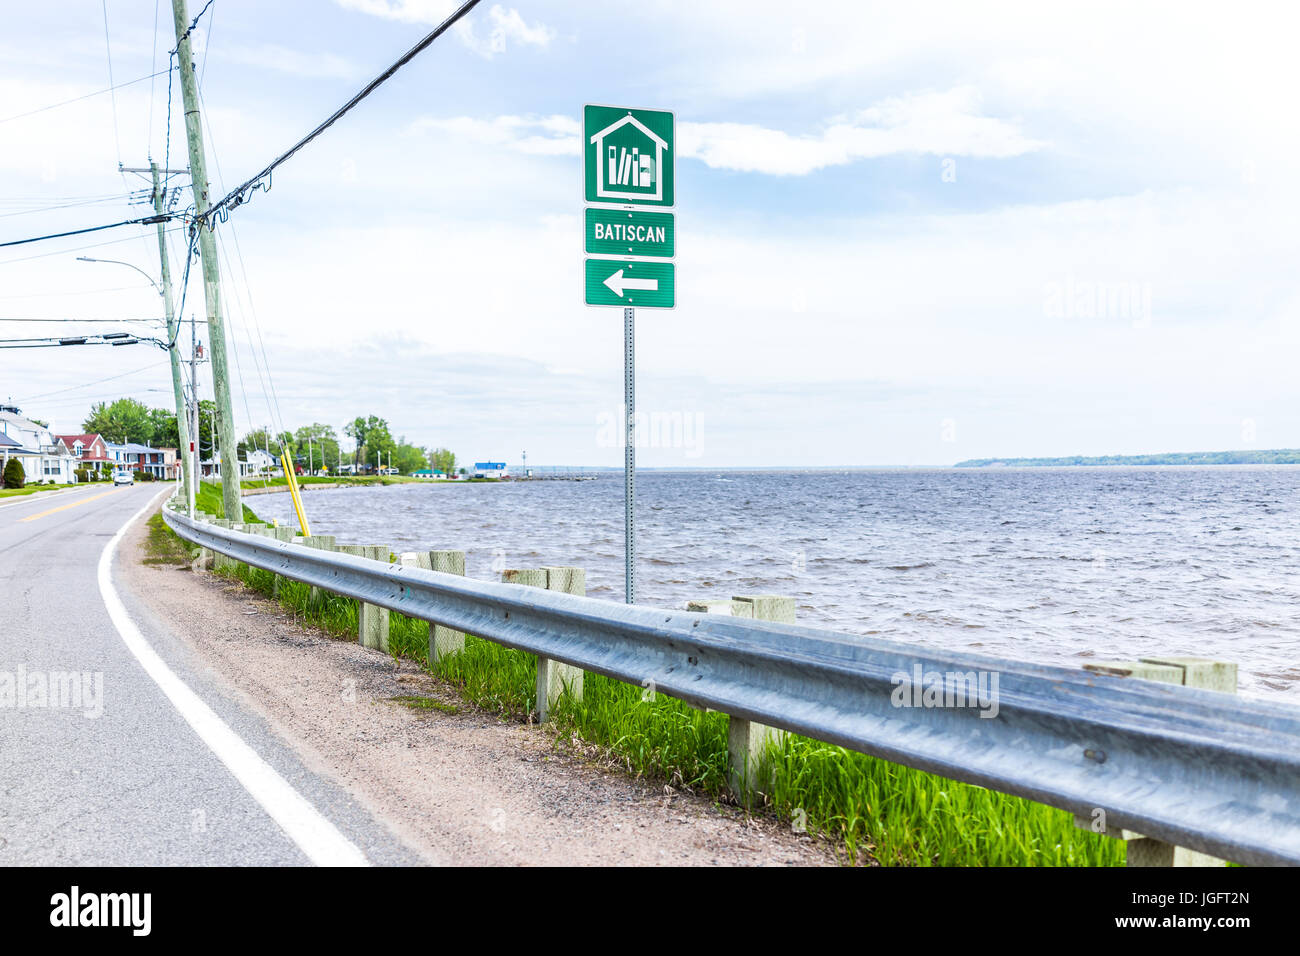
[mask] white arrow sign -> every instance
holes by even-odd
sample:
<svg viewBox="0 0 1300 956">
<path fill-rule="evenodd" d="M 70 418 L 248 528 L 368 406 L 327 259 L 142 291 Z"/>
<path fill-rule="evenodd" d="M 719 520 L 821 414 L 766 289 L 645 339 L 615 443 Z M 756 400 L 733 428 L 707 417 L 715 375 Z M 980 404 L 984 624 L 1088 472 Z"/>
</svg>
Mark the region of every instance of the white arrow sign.
<svg viewBox="0 0 1300 956">
<path fill-rule="evenodd" d="M 658 291 L 658 279 L 651 278 L 647 279 L 625 277 L 623 269 L 620 269 L 603 281 L 618 297 L 624 297 L 624 290 Z"/>
</svg>

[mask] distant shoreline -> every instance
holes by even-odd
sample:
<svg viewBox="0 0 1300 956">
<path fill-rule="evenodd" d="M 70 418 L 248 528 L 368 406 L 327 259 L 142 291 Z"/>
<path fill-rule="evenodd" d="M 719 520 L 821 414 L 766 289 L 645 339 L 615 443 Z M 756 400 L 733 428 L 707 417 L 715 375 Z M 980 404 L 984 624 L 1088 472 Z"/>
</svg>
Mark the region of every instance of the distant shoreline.
<svg viewBox="0 0 1300 956">
<path fill-rule="evenodd" d="M 1300 449 L 1272 449 L 1270 450 L 1176 453 L 1141 455 L 1079 456 L 1051 458 L 991 458 L 966 460 L 954 464 L 955 468 L 1026 467 L 1170 466 L 1248 465 L 1255 464 L 1300 464 Z"/>
</svg>

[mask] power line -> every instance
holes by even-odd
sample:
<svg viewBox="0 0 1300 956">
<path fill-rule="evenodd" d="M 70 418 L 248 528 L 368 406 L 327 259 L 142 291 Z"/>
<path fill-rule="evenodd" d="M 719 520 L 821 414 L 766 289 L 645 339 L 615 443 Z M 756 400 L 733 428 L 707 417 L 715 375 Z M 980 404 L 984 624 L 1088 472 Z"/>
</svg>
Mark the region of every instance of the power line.
<svg viewBox="0 0 1300 956">
<path fill-rule="evenodd" d="M 81 101 L 96 96 L 112 92 L 153 78 L 160 75 L 164 72 L 171 72 L 170 63 L 167 71 L 160 71 L 130 80 L 116 86 L 99 90 L 22 113 L 0 119 L 0 124 L 6 123 Z"/>
<path fill-rule="evenodd" d="M 149 288 L 149 287 L 136 284 L 131 286 L 113 287 L 86 290 L 72 291 L 62 291 L 22 294 L 12 294 L 0 296 L 0 300 L 22 299 L 87 295 L 108 293 Z M 38 319 L 10 320 L 0 319 L 0 321 L 76 321 L 61 319 Z"/>
<path fill-rule="evenodd" d="M 101 242 L 88 244 L 70 249 L 63 249 L 52 252 L 42 253 L 10 259 L 0 260 L 0 266 L 20 263 L 48 257 L 64 255 L 74 252 L 83 251 L 126 242 L 130 242 L 145 238 L 141 235 L 109 240 Z M 171 234 L 181 230 L 177 228 L 167 231 Z"/>
<path fill-rule="evenodd" d="M 210 225 L 214 217 L 226 222 L 231 210 L 249 200 L 257 190 L 270 190 L 270 176 L 276 168 L 294 155 L 346 114 L 398 71 L 402 67 L 434 42 L 478 4 L 481 0 L 467 0 L 458 9 L 312 131 L 275 159 L 259 173 L 242 184 L 208 209 L 201 218 L 201 223 Z"/>
<path fill-rule="evenodd" d="M 166 350 L 166 343 L 154 338 L 141 338 L 137 336 L 116 337 L 118 336 L 66 336 L 62 338 L 0 338 L 0 349 L 63 349 L 70 346 L 85 345 L 107 345 L 111 346 L 138 345 L 142 341 Z"/>
<path fill-rule="evenodd" d="M 151 72 L 156 66 L 156 61 L 158 37 L 159 17 L 160 0 L 155 0 L 155 17 L 153 42 L 151 52 Z M 153 129 L 152 120 L 155 97 L 155 85 L 151 80 L 150 93 L 150 103 L 149 116 L 147 128 L 151 134 Z M 151 158 L 152 139 L 150 134 L 148 154 Z M 169 60 L 169 71 L 170 69 L 170 58 Z"/>
<path fill-rule="evenodd" d="M 165 320 L 153 318 L 147 319 L 133 319 L 129 318 L 111 319 L 29 318 L 0 317 L 0 323 L 29 323 L 82 324 L 165 324 Z"/>
<path fill-rule="evenodd" d="M 178 38 L 176 48 L 171 51 L 171 55 L 176 55 L 182 42 L 189 37 L 196 27 L 199 21 L 212 5 L 215 0 L 209 0 L 200 11 L 193 19 L 191 23 L 184 33 Z"/>
<path fill-rule="evenodd" d="M 83 345 L 95 345 L 126 346 L 143 343 L 153 344 L 166 350 L 167 344 L 161 340 L 150 337 L 139 336 L 126 332 L 63 336 L 37 337 L 6 339 L 0 339 L 0 349 L 19 348 L 67 347 Z"/>
<path fill-rule="evenodd" d="M 236 228 L 231 223 L 231 237 L 234 243 L 243 281 L 242 287 L 253 329 L 256 333 L 261 354 L 260 367 L 258 360 L 258 353 L 254 348 L 251 334 L 246 323 L 244 330 L 248 345 L 273 425 L 278 421 L 278 432 L 283 432 L 285 428 L 266 351 L 260 322 L 249 283 Z M 200 85 L 198 91 L 218 181 L 224 186 L 224 178 L 214 136 Z M 219 251 L 226 264 L 226 270 L 231 280 L 231 285 L 238 289 L 233 282 L 234 272 L 225 244 L 218 244 Z M 236 358 L 237 371 L 239 366 Z"/>
<path fill-rule="evenodd" d="M 11 241 L 0 243 L 0 248 L 15 246 L 52 239 L 78 235 L 137 224 L 152 225 L 170 221 L 176 217 L 170 215 L 156 216 L 158 215 L 146 217 L 99 226 Z"/>
<path fill-rule="evenodd" d="M 155 368 L 169 362 L 156 362 L 131 371 L 110 376 L 95 381 L 35 395 L 18 400 L 22 404 L 35 400 L 95 386 L 110 381 L 122 378 Z"/>
<path fill-rule="evenodd" d="M 206 74 L 206 64 L 211 47 L 211 36 L 215 23 L 215 9 L 211 17 L 204 44 L 203 59 L 200 69 L 198 80 L 198 84 L 200 89 Z"/>
<path fill-rule="evenodd" d="M 97 205 L 105 205 L 125 201 L 129 204 L 139 193 L 135 192 L 97 199 L 90 199 L 78 201 L 54 204 L 42 207 L 35 207 L 17 210 L 12 212 L 0 213 L 0 218 L 6 218 L 60 210 L 70 208 Z"/>
<path fill-rule="evenodd" d="M 115 143 L 119 167 L 121 166 L 121 157 L 120 142 L 112 66 L 111 47 L 106 0 L 101 0 L 106 44 L 106 50 L 112 109 Z"/>
</svg>

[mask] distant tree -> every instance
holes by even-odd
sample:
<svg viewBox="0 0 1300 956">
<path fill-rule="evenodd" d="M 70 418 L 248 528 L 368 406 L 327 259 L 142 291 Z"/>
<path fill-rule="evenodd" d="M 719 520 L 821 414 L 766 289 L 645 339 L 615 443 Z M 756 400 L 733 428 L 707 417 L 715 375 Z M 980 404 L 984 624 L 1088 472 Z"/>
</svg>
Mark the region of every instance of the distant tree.
<svg viewBox="0 0 1300 956">
<path fill-rule="evenodd" d="M 199 405 L 198 427 L 199 439 L 199 449 L 203 458 L 210 458 L 214 452 L 214 426 L 216 411 L 215 400 L 200 400 Z"/>
<path fill-rule="evenodd" d="M 109 404 L 101 402 L 92 406 L 90 414 L 82 423 L 83 432 L 100 434 L 108 441 L 118 443 L 132 442 L 142 444 L 152 441 L 155 429 L 155 423 L 150 411 L 143 403 L 131 398 L 120 398 Z"/>
<path fill-rule="evenodd" d="M 359 416 L 346 426 L 344 432 L 355 440 L 354 465 L 376 461 L 378 456 L 383 456 L 395 449 L 396 444 L 391 435 L 387 421 L 374 415 L 363 418 Z"/>
<path fill-rule="evenodd" d="M 456 463 L 456 457 L 454 453 L 445 448 L 439 447 L 431 453 L 430 458 L 434 469 L 449 475 L 455 473 Z"/>
<path fill-rule="evenodd" d="M 424 450 L 406 442 L 404 437 L 399 440 L 392 454 L 392 463 L 401 475 L 409 475 L 415 471 L 424 469 L 428 467 L 428 460 Z"/>
<path fill-rule="evenodd" d="M 150 409 L 149 415 L 152 432 L 148 442 L 156 447 L 166 447 L 179 448 L 180 440 L 177 419 L 174 413 L 164 409 Z"/>
<path fill-rule="evenodd" d="M 336 467 L 339 460 L 339 444 L 337 434 L 332 426 L 317 423 L 298 428 L 294 436 L 299 455 L 307 455 L 309 447 L 311 460 L 308 464 L 312 470 L 318 469 L 323 465 L 332 468 Z"/>
</svg>

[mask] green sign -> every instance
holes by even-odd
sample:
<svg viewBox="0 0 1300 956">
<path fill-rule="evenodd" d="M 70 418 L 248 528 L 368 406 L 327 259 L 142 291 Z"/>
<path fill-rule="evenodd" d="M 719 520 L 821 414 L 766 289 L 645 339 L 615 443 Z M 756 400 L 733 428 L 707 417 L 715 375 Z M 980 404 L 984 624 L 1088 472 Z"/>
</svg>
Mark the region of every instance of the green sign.
<svg viewBox="0 0 1300 956">
<path fill-rule="evenodd" d="M 674 203 L 674 114 L 666 111 L 587 105 L 583 114 L 583 134 L 585 197 L 587 202 L 671 207 Z"/>
<path fill-rule="evenodd" d="M 585 301 L 587 305 L 670 309 L 675 307 L 675 266 L 672 262 L 587 258 L 585 262 Z"/>
<path fill-rule="evenodd" d="M 672 258 L 675 253 L 674 215 L 670 213 L 659 213 L 634 210 L 587 207 L 585 217 L 585 251 L 590 254 L 602 254 Z"/>
</svg>

